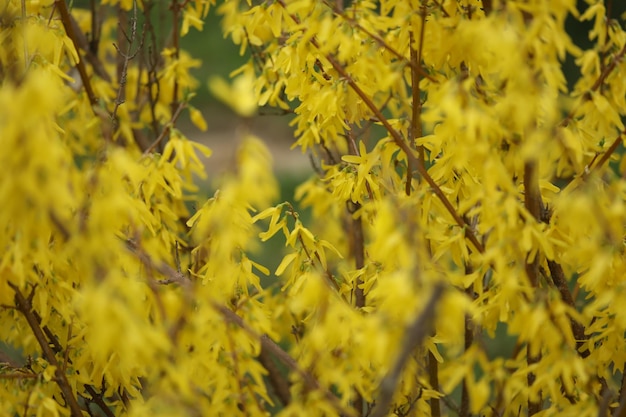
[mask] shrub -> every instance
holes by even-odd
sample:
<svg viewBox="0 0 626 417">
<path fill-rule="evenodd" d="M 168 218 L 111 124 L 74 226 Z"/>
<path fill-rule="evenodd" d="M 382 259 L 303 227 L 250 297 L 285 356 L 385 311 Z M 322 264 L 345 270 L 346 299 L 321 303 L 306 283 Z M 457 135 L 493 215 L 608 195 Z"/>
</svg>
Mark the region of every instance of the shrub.
<svg viewBox="0 0 626 417">
<path fill-rule="evenodd" d="M 274 107 L 293 115 L 297 148 L 311 153 L 316 175 L 298 187 L 297 199 L 313 213 L 307 225 L 291 201 L 272 206 L 278 190 L 267 147 L 244 130 L 236 161 L 211 198 L 202 202 L 193 178 L 206 172 L 196 153 L 211 154 L 208 149 L 187 139 L 175 126 L 184 111 L 199 128 L 207 129 L 201 113 L 188 102 L 199 84 L 188 71 L 201 63 L 180 49 L 180 40 L 191 27 L 201 30 L 212 0 L 170 1 L 171 36 L 163 39 L 156 27 L 158 1 L 111 0 L 70 11 L 64 0 L 32 2 L 7 0 L 0 15 L 0 165 L 4 170 L 0 185 L 0 338 L 20 354 L 2 354 L 0 408 L 3 415 L 286 415 L 400 416 L 417 415 L 623 415 L 626 405 L 624 333 L 626 185 L 621 147 L 626 109 L 626 35 L 609 2 L 591 1 L 579 12 L 574 1 L 403 0 L 335 2 L 311 0 L 219 3 L 224 31 L 251 59 L 234 74 L 233 85 L 212 79 L 210 89 L 246 118 L 260 107 Z M 255 253 L 277 235 L 284 237 L 286 252 L 272 277 Z M 592 23 L 587 50 L 575 45 L 564 28 L 568 16 Z M 567 57 L 573 57 L 580 73 L 569 85 L 562 71 Z M 515 348 L 494 351 L 505 331 Z"/>
</svg>

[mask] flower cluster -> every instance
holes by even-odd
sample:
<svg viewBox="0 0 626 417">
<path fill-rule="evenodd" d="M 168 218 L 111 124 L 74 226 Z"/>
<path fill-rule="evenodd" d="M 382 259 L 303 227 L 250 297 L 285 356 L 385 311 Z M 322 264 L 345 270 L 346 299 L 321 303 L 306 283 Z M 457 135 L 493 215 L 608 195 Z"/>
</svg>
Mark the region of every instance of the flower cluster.
<svg viewBox="0 0 626 417">
<path fill-rule="evenodd" d="M 626 33 L 614 12 L 618 2 L 589 0 L 580 11 L 576 1 L 468 0 L 281 0 L 253 1 L 225 0 L 217 6 L 225 33 L 250 57 L 231 85 L 220 79 L 209 80 L 210 89 L 244 118 L 252 116 L 259 107 L 272 106 L 294 115 L 295 146 L 311 155 L 316 173 L 295 192 L 301 207 L 311 208 L 310 224 L 291 201 L 274 205 L 278 190 L 270 154 L 260 139 L 244 131 L 234 164 L 208 199 L 201 197 L 193 178 L 206 175 L 199 154 L 210 155 L 210 150 L 187 139 L 176 125 L 184 111 L 200 130 L 208 128 L 200 111 L 188 103 L 199 84 L 189 71 L 202 64 L 180 48 L 180 36 L 203 27 L 212 0 L 167 1 L 172 33 L 166 41 L 157 35 L 153 8 L 166 3 L 146 0 L 108 0 L 90 10 L 69 9 L 64 0 L 30 1 L 7 0 L 0 12 L 0 166 L 4 169 L 0 185 L 0 415 L 119 415 L 382 416 L 621 415 L 626 407 L 625 288 L 626 160 L 620 152 L 626 112 Z M 588 49 L 574 44 L 565 28 L 566 18 L 590 22 Z M 283 239 L 286 249 L 273 272 L 257 256 L 259 248 Z M 567 81 L 563 67 L 569 56 L 580 73 Z"/>
</svg>

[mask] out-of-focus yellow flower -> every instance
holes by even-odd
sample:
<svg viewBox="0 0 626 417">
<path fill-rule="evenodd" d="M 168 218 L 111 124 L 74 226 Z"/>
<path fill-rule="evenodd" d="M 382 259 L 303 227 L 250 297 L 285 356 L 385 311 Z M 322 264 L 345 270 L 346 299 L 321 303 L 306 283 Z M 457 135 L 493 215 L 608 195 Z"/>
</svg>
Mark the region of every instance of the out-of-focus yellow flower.
<svg viewBox="0 0 626 417">
<path fill-rule="evenodd" d="M 254 115 L 257 109 L 257 99 L 254 90 L 254 79 L 246 73 L 244 73 L 235 78 L 231 86 L 223 78 L 216 76 L 210 78 L 208 84 L 210 90 L 214 96 L 227 105 L 240 116 L 247 117 Z"/>
</svg>

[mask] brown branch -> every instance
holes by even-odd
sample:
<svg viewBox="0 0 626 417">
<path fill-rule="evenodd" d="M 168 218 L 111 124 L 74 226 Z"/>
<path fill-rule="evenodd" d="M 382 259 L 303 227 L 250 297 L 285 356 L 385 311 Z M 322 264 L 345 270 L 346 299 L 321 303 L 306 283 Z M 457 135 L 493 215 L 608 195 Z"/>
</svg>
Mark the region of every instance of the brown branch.
<svg viewBox="0 0 626 417">
<path fill-rule="evenodd" d="M 92 398 L 88 399 L 83 396 L 84 399 L 96 404 L 103 412 L 107 417 L 115 417 L 115 415 L 109 406 L 105 402 L 103 398 L 103 392 L 97 392 L 93 386 L 89 385 L 84 385 L 84 387 L 87 392 Z M 125 404 L 127 408 L 128 408 L 128 404 Z"/>
<path fill-rule="evenodd" d="M 85 57 L 88 63 L 92 66 L 94 73 L 107 82 L 111 82 L 111 77 L 106 71 L 104 65 L 94 51 L 97 46 L 98 39 L 94 38 L 93 44 L 96 46 L 91 46 L 85 35 L 81 30 L 80 27 L 74 17 L 70 14 L 70 21 L 77 44 L 85 53 Z M 95 14 L 92 14 L 92 31 L 97 23 L 95 21 L 97 20 Z M 97 36 L 93 32 L 91 36 Z"/>
<path fill-rule="evenodd" d="M 622 61 L 626 53 L 626 43 L 623 48 L 618 53 L 614 55 L 609 65 L 603 70 L 590 89 L 589 92 L 583 95 L 582 100 L 591 100 L 591 92 L 597 91 L 604 83 L 608 77 L 614 70 L 618 63 Z M 601 158 L 591 169 L 594 170 L 600 167 L 606 163 L 610 157 L 616 150 L 621 142 L 621 136 L 626 133 L 626 128 L 618 136 Z M 558 125 L 562 127 L 565 127 L 572 121 L 577 110 L 577 108 L 573 108 L 568 114 Z M 584 176 L 589 173 L 585 172 L 581 175 Z"/>
<path fill-rule="evenodd" d="M 174 60 L 179 62 L 180 56 L 180 41 L 179 22 L 180 12 L 183 7 L 186 0 L 183 4 L 179 3 L 179 0 L 172 0 L 170 8 L 172 12 L 172 27 L 174 55 Z M 179 86 L 177 77 L 175 77 L 174 81 L 171 105 L 171 111 L 175 113 L 179 107 L 178 94 Z"/>
<path fill-rule="evenodd" d="M 492 11 L 493 9 L 492 0 L 482 0 L 483 10 L 485 14 L 485 15 L 489 15 Z"/>
<path fill-rule="evenodd" d="M 583 95 L 582 99 L 587 100 L 591 99 L 590 93 L 595 92 L 602 86 L 608 77 L 613 71 L 616 67 L 618 63 L 622 61 L 626 53 L 626 43 L 623 48 L 616 54 L 613 57 L 611 61 L 607 67 L 603 70 L 590 89 L 587 93 Z M 577 108 L 573 108 L 568 114 L 558 125 L 563 127 L 566 126 L 571 122 L 574 117 Z"/>
<path fill-rule="evenodd" d="M 383 379 L 379 388 L 378 402 L 372 414 L 372 417 L 384 417 L 387 413 L 397 386 L 404 368 L 413 351 L 418 347 L 422 345 L 426 338 L 431 334 L 431 330 L 435 317 L 435 311 L 440 299 L 443 295 L 445 287 L 442 283 L 438 283 L 435 287 L 426 305 L 423 310 L 407 328 L 400 352 L 392 368 Z"/>
<path fill-rule="evenodd" d="M 422 5 L 420 10 L 421 20 L 418 49 L 416 50 L 414 46 L 414 27 L 410 34 L 410 57 L 412 65 L 411 78 L 412 100 L 411 135 L 411 140 L 410 145 L 416 147 L 416 139 L 423 136 L 421 116 L 422 110 L 422 106 L 420 85 L 420 73 L 412 69 L 418 67 L 421 62 L 426 20 L 426 6 Z M 409 159 L 405 190 L 406 196 L 410 195 L 411 189 L 411 183 L 413 172 L 413 167 Z M 425 154 L 423 145 L 417 146 L 418 156 L 418 163 L 423 165 L 421 166 L 425 172 Z"/>
<path fill-rule="evenodd" d="M 314 250 L 313 254 L 317 260 L 322 270 L 327 281 L 332 288 L 339 292 L 340 287 L 339 285 L 328 268 L 324 268 L 324 265 L 320 256 L 318 252 Z M 300 233 L 298 236 L 298 240 L 307 257 L 311 264 L 315 263 L 314 259 L 307 247 Z M 288 204 L 289 209 L 287 213 L 292 216 L 294 220 L 298 221 L 298 214 L 292 205 Z"/>
<path fill-rule="evenodd" d="M 97 54 L 99 47 L 99 43 L 101 35 L 102 23 L 101 19 L 100 19 L 96 9 L 96 0 L 90 0 L 91 24 L 91 38 L 88 43 L 87 48 L 91 54 Z"/>
<path fill-rule="evenodd" d="M 450 15 L 445 9 L 443 6 L 442 2 L 440 2 L 436 0 L 432 0 L 435 5 L 438 6 L 438 7 L 442 14 L 445 18 L 449 18 L 450 16 Z"/>
<path fill-rule="evenodd" d="M 610 146 L 602 155 L 602 156 L 595 165 L 591 166 L 590 173 L 596 171 L 602 167 L 610 158 L 615 152 L 619 146 L 622 142 L 622 136 L 626 134 L 626 129 L 624 129 L 616 138 Z"/>
<path fill-rule="evenodd" d="M 543 210 L 543 204 L 539 186 L 539 180 L 538 163 L 535 161 L 526 161 L 524 165 L 524 206 L 537 222 L 541 222 L 541 214 Z M 534 259 L 530 262 L 525 262 L 525 270 L 532 287 L 537 288 L 539 284 L 539 254 L 536 253 Z M 532 401 L 529 396 L 528 405 L 528 415 L 531 416 L 541 411 L 541 399 L 538 401 Z M 531 343 L 526 346 L 527 350 L 527 363 L 529 366 L 537 363 L 541 360 L 541 354 L 535 355 L 531 355 Z M 529 388 L 533 385 L 536 379 L 536 375 L 531 371 L 527 377 L 527 383 Z"/>
<path fill-rule="evenodd" d="M 152 143 L 148 148 L 143 151 L 143 157 L 154 151 L 165 138 L 175 124 L 180 115 L 182 111 L 186 106 L 185 102 L 181 102 L 170 120 L 164 128 L 158 138 L 154 141 Z"/>
<path fill-rule="evenodd" d="M 84 383 L 83 386 L 87 392 L 92 397 L 91 401 L 97 404 L 104 414 L 108 417 L 115 417 L 109 406 L 105 403 L 102 393 L 98 393 L 93 386 Z M 55 355 L 63 352 L 63 348 L 58 338 L 47 326 L 43 326 L 42 330 L 46 337 L 51 348 Z M 71 364 L 72 362 L 69 357 L 69 349 L 65 349 L 63 367 L 61 371 L 64 375 L 66 370 L 67 364 Z M 32 311 L 32 313 L 36 322 L 41 323 L 41 318 L 36 311 Z M 34 294 L 34 288 L 33 290 L 26 299 L 28 305 L 32 305 L 31 301 Z M 68 343 L 70 338 L 71 333 L 68 333 Z M 82 397 L 85 398 L 84 394 L 78 394 Z"/>
<path fill-rule="evenodd" d="M 71 235 L 70 231 L 68 229 L 63 223 L 63 222 L 55 213 L 52 209 L 49 209 L 48 215 L 52 223 L 57 229 L 60 233 L 63 240 L 63 241 L 67 241 L 70 239 Z"/>
<path fill-rule="evenodd" d="M 64 350 L 58 338 L 47 326 L 43 326 L 41 329 L 48 341 L 49 346 L 55 355 L 64 351 L 63 360 L 64 360 L 62 368 L 60 368 L 60 372 L 64 374 L 67 368 L 67 365 L 73 363 L 69 357 L 69 349 Z M 110 407 L 105 403 L 102 393 L 98 393 L 93 386 L 87 384 L 83 384 L 84 389 L 92 398 L 88 400 L 95 403 L 107 417 L 115 417 Z M 25 299 L 27 305 L 32 305 L 31 301 L 34 295 L 34 287 L 30 294 Z M 34 309 L 32 312 L 34 319 L 37 323 L 41 323 L 41 317 Z M 68 331 L 67 339 L 69 343 L 71 336 L 71 325 Z M 87 400 L 83 393 L 79 395 Z M 20 310 L 19 307 L 16 309 Z"/>
<path fill-rule="evenodd" d="M 157 53 L 158 47 L 154 26 L 152 23 L 152 9 L 155 3 L 151 1 L 141 0 L 144 17 L 144 34 L 149 33 L 149 43 L 148 48 L 144 48 L 143 51 L 147 49 L 147 53 L 143 55 L 146 63 L 147 78 L 146 89 L 148 100 L 150 106 L 151 120 L 151 127 L 155 137 L 159 136 L 159 126 L 158 119 L 156 115 L 156 106 L 159 100 L 160 92 L 160 85 L 158 81 L 159 57 Z M 140 98 L 139 93 L 136 98 Z"/>
<path fill-rule="evenodd" d="M 232 360 L 232 371 L 235 377 L 238 391 L 235 395 L 239 397 L 236 401 L 237 408 L 245 415 L 249 415 L 249 413 L 246 409 L 246 405 L 244 402 L 244 389 L 238 362 L 238 356 L 235 347 L 235 343 L 232 337 L 232 332 L 226 331 L 226 335 L 228 342 L 228 348 L 230 351 L 229 353 Z"/>
<path fill-rule="evenodd" d="M 116 8 L 117 14 L 117 31 L 116 35 L 117 39 L 117 43 L 114 42 L 113 45 L 117 52 L 116 61 L 116 77 L 118 84 L 122 83 L 124 68 L 124 64 L 125 58 L 122 52 L 122 48 L 128 49 L 129 40 L 129 36 L 126 35 L 125 29 L 128 25 L 128 16 L 121 4 L 117 4 Z M 118 97 L 119 95 L 119 88 L 118 90 Z"/>
<path fill-rule="evenodd" d="M 54 380 L 63 394 L 65 401 L 71 412 L 71 417 L 82 417 L 82 411 L 73 392 L 72 388 L 61 365 L 57 360 L 55 355 L 48 341 L 32 308 L 30 301 L 25 297 L 17 286 L 9 282 L 8 285 L 12 288 L 15 293 L 15 299 L 16 307 L 24 317 L 32 331 L 34 336 L 41 348 L 44 357 L 49 364 L 55 367 L 55 376 Z"/>
<path fill-rule="evenodd" d="M 347 209 L 350 219 L 351 252 L 355 260 L 355 269 L 359 270 L 365 267 L 365 255 L 363 227 L 361 213 L 356 214 L 362 206 L 358 203 L 354 203 L 347 201 Z M 362 286 L 364 282 L 359 276 L 354 284 L 355 304 L 356 309 L 362 309 L 366 304 L 366 298 L 364 290 Z M 359 391 L 355 389 L 355 399 L 352 403 L 358 416 L 363 413 L 364 400 Z M 348 147 L 354 155 L 360 155 L 351 130 L 346 137 L 348 141 Z M 368 183 L 366 186 L 371 199 L 373 199 L 373 195 Z"/>
<path fill-rule="evenodd" d="M 98 105 L 98 100 L 92 87 L 82 58 L 80 52 L 80 47 L 72 22 L 71 16 L 64 0 L 55 0 L 55 7 L 59 10 L 61 18 L 66 34 L 72 41 L 79 59 L 76 65 L 78 70 L 84 87 L 90 102 L 93 111 L 93 106 Z"/>
<path fill-rule="evenodd" d="M 268 379 L 276 395 L 283 405 L 284 406 L 288 405 L 291 401 L 290 386 L 289 382 L 285 379 L 276 365 L 267 349 L 262 348 L 259 357 L 259 361 L 268 372 Z"/>
<path fill-rule="evenodd" d="M 15 371 L 17 372 L 1 373 L 0 371 L 0 380 L 15 380 L 30 379 L 34 379 L 39 377 L 39 375 L 32 373 L 20 371 Z"/>
<path fill-rule="evenodd" d="M 428 373 L 430 388 L 436 391 L 439 391 L 439 379 L 438 362 L 434 354 L 430 351 L 428 351 L 427 363 L 428 367 Z M 441 407 L 439 399 L 437 397 L 433 397 L 428 400 L 431 410 L 431 417 L 441 417 Z"/>
<path fill-rule="evenodd" d="M 626 417 L 626 365 L 622 369 L 622 377 L 620 389 L 619 394 L 619 406 L 617 407 L 612 415 L 614 417 Z"/>
<path fill-rule="evenodd" d="M 419 60 L 417 63 L 412 60 L 407 60 L 407 58 L 390 45 L 380 36 L 369 31 L 359 24 L 357 20 L 346 15 L 343 11 L 338 9 L 326 0 L 323 2 L 337 15 L 341 17 L 349 23 L 353 27 L 363 32 L 371 38 L 380 46 L 384 48 L 410 67 L 414 71 L 425 78 L 438 85 L 439 81 L 426 72 L 419 64 Z M 425 10 L 424 5 L 421 9 Z"/>
<path fill-rule="evenodd" d="M 362 221 L 360 213 L 357 218 L 352 218 L 352 228 L 351 228 L 353 243 L 353 254 L 355 261 L 355 268 L 358 270 L 364 268 L 365 262 L 364 238 Z M 362 286 L 363 282 L 361 278 L 357 278 L 355 285 L 355 306 L 360 309 L 366 305 L 366 297 Z M 350 215 L 354 217 L 354 213 L 360 209 L 360 205 L 356 204 L 354 208 L 354 212 L 349 211 Z"/>
<path fill-rule="evenodd" d="M 0 347 L 0 367 L 8 365 L 9 367 L 14 368 L 20 368 L 23 366 L 15 360 L 7 353 Z"/>
<path fill-rule="evenodd" d="M 164 285 L 177 284 L 182 288 L 184 297 L 187 305 L 192 305 L 192 283 L 180 270 L 176 270 L 164 262 L 156 263 L 144 250 L 140 245 L 137 240 L 127 239 L 125 242 L 127 249 L 131 251 L 144 266 L 152 279 L 152 271 L 156 271 L 166 278 L 159 280 L 148 279 L 148 285 L 155 295 L 157 306 L 164 318 L 166 315 L 162 302 L 154 284 Z M 186 323 L 186 316 L 180 315 L 178 319 L 169 327 L 168 334 L 172 343 L 175 343 L 177 336 Z"/>
<path fill-rule="evenodd" d="M 550 271 L 551 280 L 560 293 L 562 301 L 575 310 L 575 301 L 569 289 L 565 275 L 561 265 L 553 260 L 547 260 L 548 267 Z M 585 332 L 584 326 L 576 320 L 570 316 L 570 323 L 573 335 L 576 341 L 576 346 L 578 354 L 583 358 L 586 358 L 590 353 L 588 349 L 581 352 L 580 349 L 587 339 Z"/>
<path fill-rule="evenodd" d="M 532 416 L 538 413 L 542 410 L 542 406 L 541 393 L 539 393 L 539 397 L 538 401 L 532 401 L 529 395 L 528 400 L 528 417 Z M 531 348 L 530 343 L 526 346 L 527 350 L 527 365 L 531 366 L 537 363 L 541 360 L 541 354 L 535 355 L 537 356 L 531 354 Z M 527 376 L 527 384 L 529 388 L 534 384 L 536 380 L 536 376 L 534 372 L 529 372 Z"/>
<path fill-rule="evenodd" d="M 439 199 L 458 225 L 464 229 L 466 236 L 480 253 L 484 253 L 484 247 L 478 240 L 474 234 L 473 230 L 466 224 L 462 218 L 456 211 L 439 186 L 432 178 L 423 165 L 419 163 L 418 158 L 414 155 L 413 151 L 396 130 L 391 125 L 387 119 L 371 100 L 339 64 L 332 58 L 332 57 L 326 56 L 331 64 L 369 108 L 383 125 L 389 133 L 396 144 L 405 154 L 410 165 L 415 166 L 420 174 L 426 181 Z"/>
<path fill-rule="evenodd" d="M 189 289 L 190 282 L 189 281 L 182 272 L 177 271 L 166 263 L 162 262 L 159 264 L 155 263 L 147 253 L 140 247 L 138 243 L 131 239 L 127 239 L 125 242 L 128 249 L 137 256 L 144 266 L 151 270 L 156 271 L 167 278 L 157 281 L 157 283 L 164 285 L 175 283 L 180 285 L 185 288 Z"/>
<path fill-rule="evenodd" d="M 466 353 L 474 344 L 474 326 L 470 315 L 466 314 L 464 318 L 464 349 Z M 466 380 L 464 378 L 462 384 L 461 403 L 459 413 L 459 417 L 470 417 L 470 406 L 469 393 Z M 475 294 L 472 286 L 465 289 L 465 292 L 470 299 L 475 300 Z M 465 266 L 465 275 L 468 276 L 473 272 L 472 266 L 466 263 Z"/>
<path fill-rule="evenodd" d="M 626 43 L 623 48 L 614 56 L 609 64 L 600 75 L 593 85 L 592 84 L 591 91 L 593 92 L 597 91 L 602 85 L 611 73 L 616 67 L 618 63 L 622 61 L 623 58 L 626 53 Z"/>
<path fill-rule="evenodd" d="M 363 268 L 365 264 L 365 255 L 363 229 L 360 213 L 357 218 L 354 213 L 357 213 L 362 206 L 358 203 L 353 203 L 348 200 L 347 205 L 351 223 L 350 231 L 351 239 L 351 251 L 355 261 L 355 267 L 357 270 Z M 358 277 L 355 283 L 355 307 L 360 308 L 365 307 L 365 296 L 363 288 L 359 288 L 364 282 Z M 346 136 L 348 143 L 348 148 L 353 155 L 360 156 L 358 147 L 351 130 Z M 369 183 L 365 182 L 370 199 L 374 198 Z"/>
<path fill-rule="evenodd" d="M 329 283 L 335 290 L 339 291 L 340 288 L 339 285 L 328 268 L 324 268 L 321 258 L 318 252 L 316 250 L 314 253 L 315 257 L 320 265 L 320 268 L 324 271 L 324 275 Z M 303 238 L 299 234 L 298 239 L 300 242 L 301 246 L 304 250 L 307 257 L 314 264 L 314 260 L 304 242 Z"/>
<path fill-rule="evenodd" d="M 339 398 L 326 388 L 322 387 L 314 376 L 300 367 L 296 361 L 266 334 L 260 335 L 253 329 L 247 325 L 241 317 L 228 308 L 217 303 L 212 303 L 213 308 L 221 314 L 226 320 L 239 326 L 249 334 L 260 341 L 262 350 L 264 349 L 273 355 L 291 371 L 299 375 L 308 389 L 317 390 L 324 394 L 325 398 L 343 415 L 350 416 L 354 416 L 354 412 L 343 407 Z"/>
<path fill-rule="evenodd" d="M 543 208 L 543 204 L 539 186 L 539 179 L 538 166 L 536 161 L 527 161 L 524 165 L 524 205 L 527 210 L 537 222 L 541 222 L 541 215 Z M 538 285 L 539 267 L 539 256 L 537 254 L 532 262 L 526 262 L 525 267 L 527 275 L 532 287 L 536 288 Z"/>
<path fill-rule="evenodd" d="M 376 117 L 389 133 L 396 144 L 403 152 L 407 157 L 409 164 L 416 166 L 420 175 L 424 178 L 438 198 L 459 226 L 464 229 L 465 235 L 475 247 L 478 252 L 484 253 L 484 248 L 475 235 L 473 230 L 464 221 L 454 208 L 444 193 L 439 186 L 432 178 L 427 171 L 425 167 L 419 165 L 418 159 L 414 154 L 411 148 L 397 131 L 393 128 L 388 120 L 373 102 L 371 98 L 358 86 L 354 80 L 340 64 L 330 55 L 325 55 L 325 57 L 333 67 L 363 101 L 364 103 Z M 308 40 L 315 48 L 320 49 L 318 42 L 314 37 Z M 300 20 L 296 15 L 289 14 L 290 18 L 295 22 L 299 24 Z M 277 0 L 285 10 L 288 10 L 284 0 Z"/>
<path fill-rule="evenodd" d="M 114 124 L 114 130 L 118 130 L 119 122 L 117 116 L 118 107 L 125 102 L 125 88 L 127 81 L 128 66 L 130 61 L 137 55 L 141 46 L 133 53 L 132 51 L 133 45 L 136 39 L 137 19 L 137 1 L 133 0 L 133 13 L 130 19 L 130 35 L 126 34 L 122 26 L 122 22 L 126 20 L 127 17 L 120 5 L 118 5 L 119 11 L 118 15 L 120 19 L 120 25 L 118 33 L 118 44 L 113 44 L 121 61 L 118 61 L 118 89 L 113 110 L 111 114 L 111 118 Z M 126 44 L 126 52 L 121 51 L 123 44 Z"/>
</svg>

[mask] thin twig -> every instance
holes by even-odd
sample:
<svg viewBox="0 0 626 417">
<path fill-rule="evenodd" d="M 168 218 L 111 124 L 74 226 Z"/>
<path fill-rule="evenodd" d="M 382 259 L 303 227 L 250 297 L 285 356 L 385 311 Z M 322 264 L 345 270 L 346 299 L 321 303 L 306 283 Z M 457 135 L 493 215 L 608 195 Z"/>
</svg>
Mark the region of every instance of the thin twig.
<svg viewBox="0 0 626 417">
<path fill-rule="evenodd" d="M 562 266 L 554 260 L 547 260 L 548 267 L 550 271 L 550 275 L 552 282 L 559 291 L 562 301 L 575 310 L 575 301 L 570 291 Z M 588 338 L 585 334 L 585 330 L 584 326 L 572 317 L 570 317 L 570 323 L 573 335 L 576 341 L 576 349 L 578 353 L 582 358 L 586 358 L 590 353 L 588 349 L 581 351 L 580 349 Z"/>
<path fill-rule="evenodd" d="M 136 39 L 137 19 L 137 4 L 136 0 L 133 0 L 133 13 L 130 20 L 130 35 L 126 34 L 122 27 L 119 28 L 120 34 L 119 39 L 125 41 L 127 47 L 125 53 L 121 49 L 121 41 L 119 45 L 113 44 L 122 60 L 119 70 L 118 79 L 119 84 L 113 110 L 111 113 L 111 118 L 114 124 L 114 130 L 117 130 L 119 126 L 119 122 L 117 116 L 118 107 L 125 102 L 125 88 L 127 81 L 128 66 L 130 61 L 135 58 L 141 48 L 141 44 L 134 53 L 132 51 L 133 45 Z M 120 13 L 124 13 L 120 5 Z"/>
<path fill-rule="evenodd" d="M 23 24 L 22 25 L 23 52 L 24 54 L 24 71 L 27 71 L 29 64 L 29 60 L 28 41 L 27 30 L 28 28 L 26 24 L 26 0 L 21 0 L 21 16 Z M 8 8 L 8 2 L 7 5 Z"/>
<path fill-rule="evenodd" d="M 173 60 L 178 62 L 180 58 L 180 38 L 179 23 L 180 12 L 187 0 L 185 0 L 182 4 L 177 0 L 172 0 L 170 9 L 172 13 L 172 23 L 173 45 L 174 53 Z M 176 112 L 178 108 L 180 108 L 178 99 L 179 87 L 178 78 L 174 77 L 174 82 L 171 103 L 171 111 Z"/>
<path fill-rule="evenodd" d="M 365 262 L 364 236 L 361 215 L 359 214 L 356 218 L 354 213 L 360 209 L 360 205 L 356 204 L 353 210 L 349 210 L 349 213 L 352 218 L 351 231 L 353 243 L 353 254 L 355 261 L 355 268 L 358 270 L 364 268 Z M 355 306 L 359 309 L 366 306 L 366 297 L 362 287 L 363 283 L 362 279 L 358 277 L 355 283 Z"/>
<path fill-rule="evenodd" d="M 159 56 L 155 51 L 159 50 L 154 26 L 152 22 L 151 14 L 154 3 L 151 1 L 141 0 L 144 12 L 144 34 L 148 33 L 150 37 L 148 48 L 142 49 L 148 52 L 143 56 L 146 62 L 147 79 L 146 90 L 150 106 L 151 120 L 151 128 L 156 138 L 159 134 L 159 123 L 156 114 L 156 107 L 159 100 L 160 92 L 160 84 L 158 80 Z"/>
<path fill-rule="evenodd" d="M 232 338 L 232 332 L 227 331 L 226 335 L 228 342 L 228 348 L 230 351 L 230 356 L 232 360 L 232 371 L 235 377 L 237 386 L 237 391 L 239 391 L 235 394 L 239 397 L 236 401 L 238 409 L 245 415 L 249 415 L 249 413 L 246 409 L 246 406 L 244 402 L 244 389 L 242 379 L 242 375 L 239 369 L 238 357 L 234 342 Z"/>
<path fill-rule="evenodd" d="M 418 347 L 422 345 L 425 340 L 431 333 L 431 328 L 435 318 L 435 311 L 440 299 L 443 295 L 445 288 L 443 284 L 439 283 L 435 287 L 426 305 L 423 310 L 406 330 L 406 335 L 402 343 L 401 349 L 394 365 L 381 382 L 379 390 L 378 402 L 372 414 L 372 417 L 384 417 L 387 413 L 397 386 L 404 368 L 413 351 Z"/>
<path fill-rule="evenodd" d="M 617 407 L 612 415 L 614 417 L 626 417 L 626 364 L 622 369 L 622 377 L 620 389 L 619 394 L 619 406 Z"/>
<path fill-rule="evenodd" d="M 34 373 L 27 372 L 21 371 L 14 371 L 16 372 L 2 373 L 0 371 L 0 380 L 14 380 L 31 379 L 35 379 L 39 377 L 39 375 Z"/>
<path fill-rule="evenodd" d="M 619 146 L 622 142 L 622 136 L 626 134 L 626 129 L 625 129 L 619 133 L 619 134 L 607 150 L 603 153 L 601 157 L 596 164 L 591 167 L 590 172 L 596 171 L 604 165 L 610 158 L 615 152 Z"/>
<path fill-rule="evenodd" d="M 72 26 L 76 41 L 79 46 L 85 53 L 85 57 L 88 63 L 92 66 L 94 73 L 107 82 L 111 81 L 111 76 L 107 73 L 103 63 L 96 54 L 98 41 L 97 35 L 92 34 L 93 39 L 90 43 L 84 34 L 75 18 L 70 13 L 70 22 Z M 92 31 L 94 26 L 98 23 L 94 22 L 97 20 L 95 14 L 92 14 Z"/>
<path fill-rule="evenodd" d="M 324 275 L 329 283 L 335 290 L 339 291 L 339 285 L 328 268 L 324 268 L 324 267 L 318 252 L 316 251 L 312 253 L 314 253 L 315 257 L 320 265 L 320 268 L 324 271 Z M 306 246 L 303 239 L 299 234 L 298 239 L 307 257 L 313 265 L 314 260 L 310 252 Z"/>
<path fill-rule="evenodd" d="M 180 102 L 176 110 L 171 119 L 167 124 L 157 139 L 143 152 L 143 156 L 147 155 L 154 151 L 157 146 L 161 143 L 170 131 L 173 126 L 174 126 L 182 111 L 186 106 L 186 102 Z"/>
<path fill-rule="evenodd" d="M 104 389 L 100 392 L 96 391 L 94 387 L 90 385 L 84 385 L 84 387 L 87 392 L 91 397 L 88 401 L 95 403 L 102 411 L 107 417 L 115 417 L 115 415 L 109 406 L 105 403 L 104 398 L 104 394 L 103 393 Z M 125 404 L 127 409 L 129 407 Z M 87 400 L 84 395 L 82 396 Z"/>
<path fill-rule="evenodd" d="M 55 0 L 55 6 L 59 11 L 64 28 L 67 35 L 72 41 L 78 56 L 78 61 L 76 65 L 78 70 L 84 87 L 90 102 L 93 111 L 93 106 L 98 105 L 98 100 L 92 87 L 83 60 L 80 55 L 80 46 L 77 40 L 77 36 L 74 32 L 74 28 L 71 22 L 72 22 L 71 16 L 64 0 Z"/>
<path fill-rule="evenodd" d="M 372 39 L 380 46 L 386 49 L 393 55 L 419 74 L 425 78 L 438 85 L 439 81 L 426 72 L 419 64 L 407 59 L 404 55 L 399 52 L 390 45 L 380 36 L 371 32 L 363 27 L 357 20 L 348 16 L 344 12 L 333 5 L 326 0 L 323 2 L 336 14 L 345 20 L 353 27 L 363 32 Z"/>
<path fill-rule="evenodd" d="M 156 271 L 165 277 L 165 279 L 157 281 L 157 283 L 164 285 L 175 283 L 180 285 L 185 288 L 188 288 L 191 283 L 183 273 L 176 270 L 164 262 L 158 264 L 152 260 L 152 258 L 140 247 L 138 243 L 131 239 L 127 239 L 125 242 L 128 249 L 135 254 L 140 261 L 149 269 Z"/>
<path fill-rule="evenodd" d="M 432 0 L 435 5 L 438 6 L 439 9 L 444 17 L 449 18 L 450 16 L 443 6 L 442 2 L 440 2 L 436 0 Z"/>
<path fill-rule="evenodd" d="M 583 95 L 582 100 L 591 100 L 591 92 L 596 92 L 604 83 L 608 77 L 614 70 L 618 64 L 622 61 L 626 53 L 626 43 L 623 48 L 616 54 L 612 58 L 608 66 L 603 70 L 587 93 Z M 573 108 L 568 114 L 558 125 L 563 127 L 568 125 L 572 121 L 577 110 L 577 108 Z"/>
</svg>

